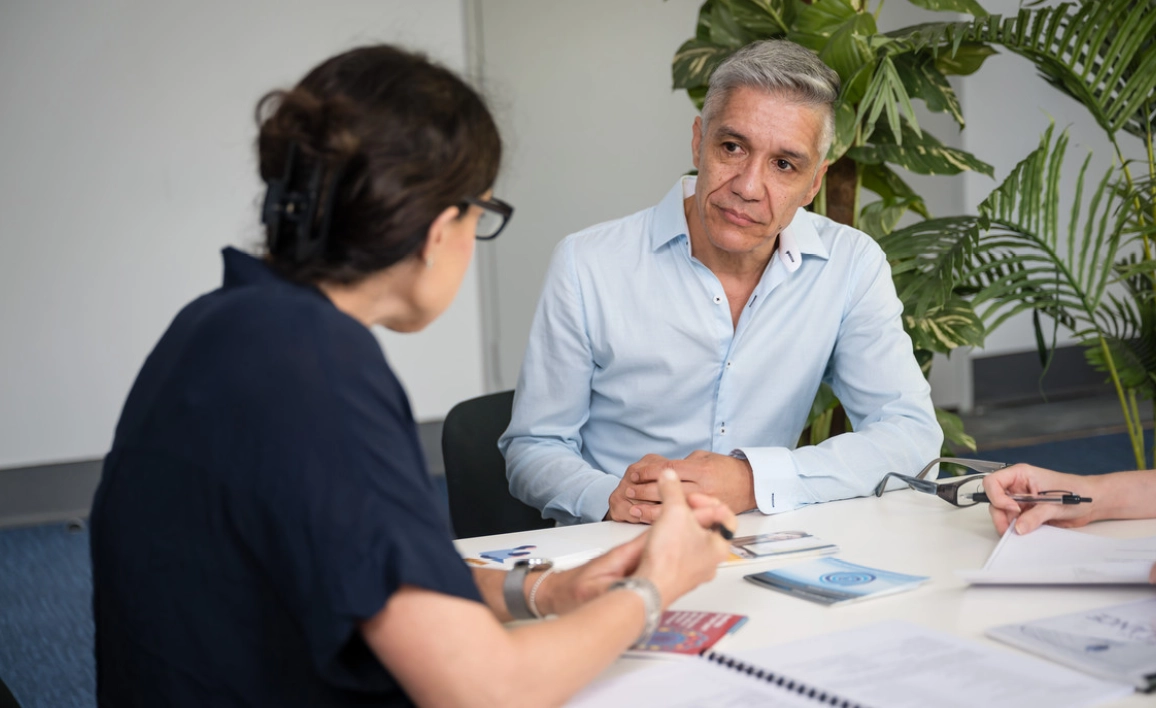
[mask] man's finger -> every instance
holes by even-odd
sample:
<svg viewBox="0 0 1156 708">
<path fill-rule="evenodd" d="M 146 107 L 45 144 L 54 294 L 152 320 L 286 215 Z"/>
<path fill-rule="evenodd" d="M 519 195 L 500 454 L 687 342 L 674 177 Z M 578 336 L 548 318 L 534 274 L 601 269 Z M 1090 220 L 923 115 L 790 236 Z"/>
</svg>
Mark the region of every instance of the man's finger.
<svg viewBox="0 0 1156 708">
<path fill-rule="evenodd" d="M 630 474 L 629 478 L 632 482 L 641 483 L 657 483 L 666 469 L 672 469 L 671 465 L 671 461 L 663 459 L 660 464 L 637 465 L 629 470 Z"/>
<path fill-rule="evenodd" d="M 633 484 L 626 488 L 625 494 L 626 498 L 632 501 L 643 501 L 656 503 L 661 501 L 660 491 L 657 483 L 640 483 Z"/>
<path fill-rule="evenodd" d="M 664 504 L 650 504 L 644 503 L 631 507 L 632 519 L 637 523 L 653 524 L 659 518 L 662 513 Z"/>
</svg>

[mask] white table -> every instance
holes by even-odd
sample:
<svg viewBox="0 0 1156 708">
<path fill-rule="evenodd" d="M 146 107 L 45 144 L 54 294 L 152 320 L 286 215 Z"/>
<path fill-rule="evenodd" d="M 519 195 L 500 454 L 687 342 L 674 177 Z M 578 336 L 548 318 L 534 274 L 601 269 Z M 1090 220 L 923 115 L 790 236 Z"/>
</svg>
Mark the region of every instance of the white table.
<svg viewBox="0 0 1156 708">
<path fill-rule="evenodd" d="M 982 636 L 985 628 L 1151 597 L 1156 588 L 1140 586 L 1122 587 L 970 587 L 956 576 L 954 570 L 981 567 L 999 539 L 984 504 L 960 510 L 932 496 L 905 490 L 874 497 L 819 504 L 784 514 L 765 516 L 755 511 L 739 516 L 738 535 L 799 529 L 839 545 L 841 559 L 894 571 L 930 576 L 932 581 L 912 591 L 840 607 L 826 607 L 764 589 L 742 579 L 743 575 L 783 564 L 771 561 L 720 569 L 715 579 L 676 601 L 674 609 L 724 611 L 750 616 L 747 625 L 718 645 L 724 651 L 751 649 L 890 619 L 901 619 L 999 647 L 1002 651 L 1018 651 Z M 612 522 L 457 540 L 457 548 L 463 555 L 516 546 L 547 534 L 592 548 L 608 548 L 633 538 L 644 527 Z M 1156 536 L 1156 520 L 1100 522 L 1084 528 L 1085 532 L 1118 537 Z M 655 665 L 644 660 L 619 659 L 603 677 Z M 1152 706 L 1151 695 L 1135 694 L 1116 706 Z"/>
</svg>

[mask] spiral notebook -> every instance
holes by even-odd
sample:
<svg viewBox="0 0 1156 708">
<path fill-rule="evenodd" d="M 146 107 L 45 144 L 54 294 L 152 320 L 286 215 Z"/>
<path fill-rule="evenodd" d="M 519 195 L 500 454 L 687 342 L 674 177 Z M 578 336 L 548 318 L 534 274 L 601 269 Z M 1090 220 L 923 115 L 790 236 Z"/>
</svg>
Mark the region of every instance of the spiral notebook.
<svg viewBox="0 0 1156 708">
<path fill-rule="evenodd" d="M 815 688 L 805 682 L 761 668 L 726 654 L 709 651 L 698 658 L 689 658 L 591 685 L 566 705 L 572 708 L 637 708 L 641 706 L 662 706 L 666 708 L 742 708 L 770 705 L 788 708 L 814 708 L 818 706 L 838 706 L 842 708 L 868 708 L 865 705 L 831 692 Z"/>
<path fill-rule="evenodd" d="M 741 708 L 768 705 L 807 708 L 826 706 L 909 708 L 948 705 L 1018 708 L 1043 705 L 1052 708 L 1081 708 L 1131 694 L 1131 685 L 1104 681 L 1031 656 L 1003 651 L 907 622 L 887 621 L 739 653 L 711 651 L 699 658 L 690 658 L 616 676 L 589 686 L 568 704 L 573 708 L 636 708 L 640 706 L 663 706 L 667 708 Z"/>
</svg>

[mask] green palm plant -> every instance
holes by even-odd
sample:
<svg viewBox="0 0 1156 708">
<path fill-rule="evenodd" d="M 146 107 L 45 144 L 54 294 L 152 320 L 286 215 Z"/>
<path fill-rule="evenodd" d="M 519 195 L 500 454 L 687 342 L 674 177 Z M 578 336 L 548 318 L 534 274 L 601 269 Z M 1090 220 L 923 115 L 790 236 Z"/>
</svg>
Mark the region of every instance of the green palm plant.
<svg viewBox="0 0 1156 708">
<path fill-rule="evenodd" d="M 1015 18 L 988 17 L 969 23 L 947 23 L 911 28 L 904 37 L 927 49 L 974 41 L 998 45 L 1033 62 L 1045 80 L 1085 106 L 1112 143 L 1117 163 L 1098 180 L 1084 204 L 1088 159 L 1080 169 L 1067 230 L 1061 228 L 1059 180 L 1067 146 L 1066 133 L 1053 140 L 1050 127 L 1039 145 L 979 207 L 979 216 L 929 221 L 889 233 L 883 240 L 890 257 L 897 259 L 896 279 L 915 303 L 914 314 L 951 303 L 963 281 L 973 296 L 971 301 L 991 329 L 1016 313 L 1031 309 L 1041 356 L 1045 361 L 1054 347 L 1056 326 L 1066 328 L 1081 341 L 1090 364 L 1107 375 L 1117 393 L 1138 468 L 1153 466 L 1144 444 L 1139 402 L 1156 400 L 1156 259 L 1153 252 L 1156 223 L 1156 155 L 1153 142 L 1156 105 L 1156 3 L 1151 0 L 1110 0 L 1021 9 Z M 1128 134 L 1140 139 L 1146 160 L 1129 161 L 1120 140 Z"/>
</svg>

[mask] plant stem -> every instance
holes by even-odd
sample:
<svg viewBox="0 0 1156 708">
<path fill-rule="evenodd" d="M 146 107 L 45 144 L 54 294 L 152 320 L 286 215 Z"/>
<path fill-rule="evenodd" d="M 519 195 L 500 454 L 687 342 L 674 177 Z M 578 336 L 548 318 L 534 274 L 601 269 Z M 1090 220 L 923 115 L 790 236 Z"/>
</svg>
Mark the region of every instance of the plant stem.
<svg viewBox="0 0 1156 708">
<path fill-rule="evenodd" d="M 1135 389 L 1128 389 L 1129 399 L 1132 415 L 1132 419 L 1135 425 L 1136 434 L 1139 441 L 1140 454 L 1143 456 L 1137 469 L 1147 469 L 1147 452 L 1144 444 L 1143 433 L 1143 427 L 1141 423 L 1137 397 Z"/>
<path fill-rule="evenodd" d="M 1135 184 L 1129 166 L 1114 135 L 1109 136 L 1121 165 L 1129 193 L 1135 190 Z M 1151 242 L 1148 234 L 1142 234 L 1143 251 L 1145 260 L 1152 260 Z M 1139 197 L 1135 197 L 1134 204 L 1142 226 L 1146 218 Z M 1151 136 L 1149 136 L 1148 144 L 1149 162 L 1149 176 L 1152 177 L 1154 165 Z M 1151 273 L 1148 279 L 1153 280 Z"/>
<path fill-rule="evenodd" d="M 1146 131 L 1146 141 L 1148 164 L 1148 177 L 1152 194 L 1153 223 L 1156 223 L 1156 152 L 1154 152 L 1154 139 L 1151 122 L 1147 124 Z M 1145 111 L 1145 115 L 1151 115 L 1152 111 L 1149 104 L 1146 104 Z"/>
<path fill-rule="evenodd" d="M 853 163 L 855 176 L 854 183 L 853 192 L 852 213 L 850 226 L 857 229 L 860 218 L 860 197 L 862 181 L 862 172 L 860 164 L 857 161 Z M 862 145 L 862 126 L 857 124 L 854 144 L 857 146 Z"/>
<path fill-rule="evenodd" d="M 1147 469 L 1146 460 L 1146 453 L 1143 442 L 1143 431 L 1137 416 L 1134 420 L 1129 404 L 1129 395 L 1134 399 L 1134 391 L 1125 392 L 1118 375 L 1111 353 L 1103 336 L 1098 337 L 1100 346 L 1113 383 L 1115 387 L 1121 406 L 1125 421 L 1126 428 L 1131 442 L 1138 469 Z"/>
</svg>

